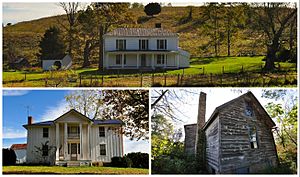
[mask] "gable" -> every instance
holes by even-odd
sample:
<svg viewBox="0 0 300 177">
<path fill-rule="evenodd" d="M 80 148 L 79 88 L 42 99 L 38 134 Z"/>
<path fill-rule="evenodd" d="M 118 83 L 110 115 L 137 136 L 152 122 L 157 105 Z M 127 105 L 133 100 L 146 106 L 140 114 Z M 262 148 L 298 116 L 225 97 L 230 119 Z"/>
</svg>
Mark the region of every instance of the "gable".
<svg viewBox="0 0 300 177">
<path fill-rule="evenodd" d="M 73 109 L 71 110 L 70 111 L 66 113 L 54 120 L 54 122 L 66 122 L 70 123 L 74 122 L 78 123 L 82 122 L 80 123 L 87 123 L 92 121 L 87 117 L 77 111 Z"/>
</svg>

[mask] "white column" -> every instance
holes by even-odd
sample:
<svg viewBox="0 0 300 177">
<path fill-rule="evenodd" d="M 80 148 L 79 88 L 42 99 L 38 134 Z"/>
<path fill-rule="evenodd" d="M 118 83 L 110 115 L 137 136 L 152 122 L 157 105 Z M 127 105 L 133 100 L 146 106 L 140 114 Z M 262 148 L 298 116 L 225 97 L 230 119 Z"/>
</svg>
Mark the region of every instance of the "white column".
<svg viewBox="0 0 300 177">
<path fill-rule="evenodd" d="M 59 158 L 59 149 L 60 143 L 59 140 L 60 142 L 59 137 L 59 123 L 56 123 L 56 159 L 58 162 Z"/>
<path fill-rule="evenodd" d="M 68 155 L 68 149 L 67 134 L 67 123 L 64 123 L 64 159 L 66 159 Z"/>
<path fill-rule="evenodd" d="M 83 156 L 82 150 L 83 152 L 82 145 L 82 134 L 83 136 L 82 129 L 82 124 L 81 122 L 79 126 L 80 132 L 80 161 L 82 158 L 82 154 Z"/>
<path fill-rule="evenodd" d="M 122 60 L 121 67 L 124 68 L 124 52 L 122 55 Z"/>
<path fill-rule="evenodd" d="M 108 63 L 109 59 L 108 61 L 109 57 L 109 55 L 110 54 L 106 53 L 106 59 L 105 57 L 106 65 L 107 70 L 109 67 L 109 61 Z"/>
<path fill-rule="evenodd" d="M 137 68 L 138 70 L 139 66 L 139 53 L 138 53 L 136 58 Z"/>
<path fill-rule="evenodd" d="M 152 54 L 151 62 L 151 66 L 153 70 L 154 68 L 154 54 Z"/>
<path fill-rule="evenodd" d="M 91 157 L 91 153 L 90 146 L 91 148 L 90 143 L 91 143 L 90 136 L 90 126 L 92 125 L 88 124 L 87 127 L 87 142 L 88 140 L 87 147 L 87 152 L 88 152 L 87 156 L 88 160 L 92 160 Z"/>
<path fill-rule="evenodd" d="M 176 58 L 177 68 L 179 68 L 179 56 L 180 55 L 176 54 Z"/>
<path fill-rule="evenodd" d="M 164 68 L 166 68 L 167 60 L 166 56 L 168 55 L 164 54 Z"/>
</svg>

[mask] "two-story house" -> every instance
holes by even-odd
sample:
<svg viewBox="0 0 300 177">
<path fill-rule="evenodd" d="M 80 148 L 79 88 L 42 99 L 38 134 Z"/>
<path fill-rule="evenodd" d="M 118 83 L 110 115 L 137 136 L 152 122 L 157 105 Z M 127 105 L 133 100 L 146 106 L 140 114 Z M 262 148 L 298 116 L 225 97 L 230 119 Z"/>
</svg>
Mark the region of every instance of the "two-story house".
<svg viewBox="0 0 300 177">
<path fill-rule="evenodd" d="M 189 67 L 189 58 L 190 56 L 188 52 L 181 50 L 178 46 L 178 33 L 173 33 L 161 28 L 118 28 L 104 35 L 104 59 L 103 64 L 105 69 L 149 69 L 153 70 L 158 69 L 173 69 L 184 68 Z"/>
<path fill-rule="evenodd" d="M 76 163 L 79 165 L 89 165 L 93 162 L 110 162 L 112 157 L 123 156 L 123 144 L 122 127 L 124 123 L 122 121 L 114 119 L 108 120 L 93 120 L 73 109 L 54 120 L 42 122 L 33 123 L 32 117 L 28 117 L 28 124 L 24 125 L 27 130 L 27 154 L 26 163 L 31 164 L 41 164 L 41 163 L 53 165 L 67 165 Z"/>
</svg>

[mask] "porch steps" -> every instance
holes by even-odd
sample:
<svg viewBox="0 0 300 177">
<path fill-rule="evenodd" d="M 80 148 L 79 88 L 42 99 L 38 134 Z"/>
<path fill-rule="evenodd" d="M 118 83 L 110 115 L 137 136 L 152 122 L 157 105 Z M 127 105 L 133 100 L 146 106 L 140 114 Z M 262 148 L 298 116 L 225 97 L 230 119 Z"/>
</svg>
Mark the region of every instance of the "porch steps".
<svg viewBox="0 0 300 177">
<path fill-rule="evenodd" d="M 81 166 L 80 161 L 67 161 L 67 167 L 77 167 Z"/>
</svg>

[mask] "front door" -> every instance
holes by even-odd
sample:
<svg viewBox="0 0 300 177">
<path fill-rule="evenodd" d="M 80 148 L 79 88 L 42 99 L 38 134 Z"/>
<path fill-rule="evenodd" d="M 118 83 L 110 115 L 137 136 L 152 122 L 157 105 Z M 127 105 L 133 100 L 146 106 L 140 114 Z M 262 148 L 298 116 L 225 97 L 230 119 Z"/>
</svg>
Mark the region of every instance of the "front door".
<svg viewBox="0 0 300 177">
<path fill-rule="evenodd" d="M 141 54 L 141 66 L 144 67 L 146 66 L 146 54 Z"/>
<path fill-rule="evenodd" d="M 71 161 L 76 161 L 77 159 L 77 143 L 71 143 Z"/>
</svg>

